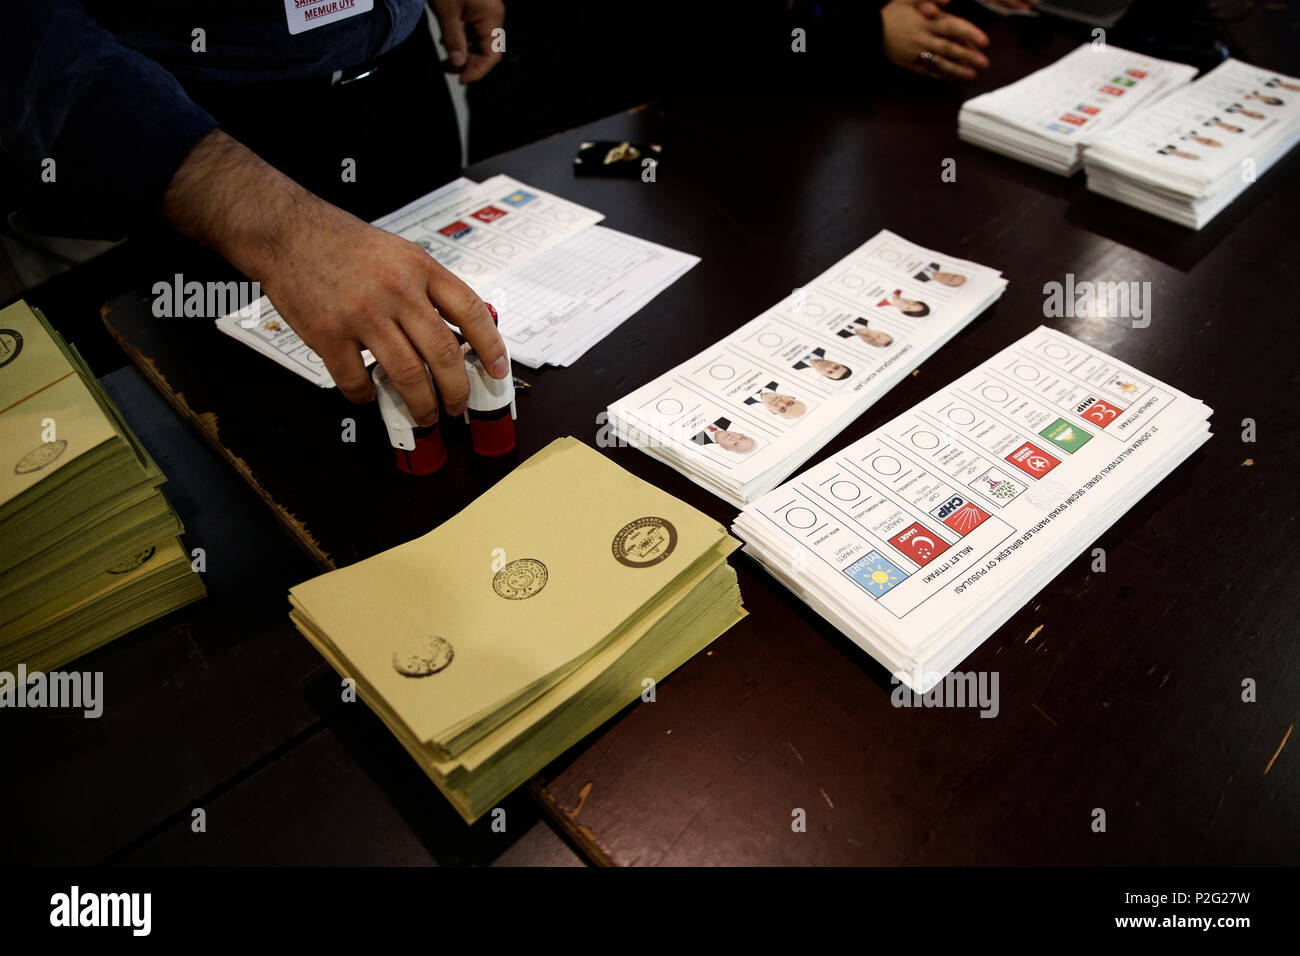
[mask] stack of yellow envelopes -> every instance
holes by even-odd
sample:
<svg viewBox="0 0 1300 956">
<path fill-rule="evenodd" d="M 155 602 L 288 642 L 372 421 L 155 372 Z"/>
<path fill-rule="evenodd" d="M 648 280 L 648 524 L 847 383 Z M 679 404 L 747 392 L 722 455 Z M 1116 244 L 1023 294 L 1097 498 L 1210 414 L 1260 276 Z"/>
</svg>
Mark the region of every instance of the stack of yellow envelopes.
<svg viewBox="0 0 1300 956">
<path fill-rule="evenodd" d="M 0 311 L 0 487 L 0 670 L 12 671 L 21 662 L 30 672 L 54 669 L 116 637 L 203 595 L 203 584 L 177 538 L 183 527 L 159 488 L 164 478 L 75 350 L 34 310 L 21 301 Z"/>
<path fill-rule="evenodd" d="M 744 616 L 735 573 L 725 561 L 738 544 L 715 520 L 631 475 L 574 438 L 552 442 L 452 519 L 421 538 L 291 588 L 292 620 L 341 675 L 354 680 L 356 688 L 467 821 L 473 821 L 540 768 L 647 690 Z"/>
</svg>

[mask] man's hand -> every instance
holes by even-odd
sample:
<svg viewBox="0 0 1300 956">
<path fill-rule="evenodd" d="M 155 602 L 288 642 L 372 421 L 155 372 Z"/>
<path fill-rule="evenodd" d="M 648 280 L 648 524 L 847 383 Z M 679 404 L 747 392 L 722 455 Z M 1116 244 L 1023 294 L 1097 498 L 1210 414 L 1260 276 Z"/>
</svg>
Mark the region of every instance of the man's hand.
<svg viewBox="0 0 1300 956">
<path fill-rule="evenodd" d="M 176 229 L 208 245 L 261 286 L 284 319 L 321 358 L 343 394 L 356 403 L 373 399 L 373 388 L 359 353 L 367 347 L 387 372 L 416 421 L 426 426 L 437 420 L 439 395 L 449 415 L 462 414 L 470 394 L 460 346 L 443 318 L 459 328 L 495 379 L 510 374 L 505 346 L 483 301 L 463 282 L 443 268 L 418 245 L 371 226 L 308 192 L 221 131 L 213 130 L 196 145 L 173 178 L 164 197 L 164 216 Z M 437 390 L 430 388 L 426 362 Z"/>
<path fill-rule="evenodd" d="M 505 12 L 503 0 L 433 0 L 432 5 L 439 24 L 452 71 L 460 73 L 460 84 L 467 84 L 482 78 L 501 60 L 502 54 L 493 50 L 493 30 L 503 27 Z M 477 50 L 470 50 L 466 33 L 466 26 L 475 37 Z"/>
<path fill-rule="evenodd" d="M 948 0 L 891 0 L 881 11 L 883 30 L 883 49 L 886 56 L 898 66 L 921 74 L 946 78 L 967 80 L 974 79 L 978 70 L 986 68 L 990 62 L 979 49 L 989 45 L 988 37 L 967 20 L 946 13 L 938 8 Z M 923 58 L 922 53 L 932 54 Z"/>
</svg>

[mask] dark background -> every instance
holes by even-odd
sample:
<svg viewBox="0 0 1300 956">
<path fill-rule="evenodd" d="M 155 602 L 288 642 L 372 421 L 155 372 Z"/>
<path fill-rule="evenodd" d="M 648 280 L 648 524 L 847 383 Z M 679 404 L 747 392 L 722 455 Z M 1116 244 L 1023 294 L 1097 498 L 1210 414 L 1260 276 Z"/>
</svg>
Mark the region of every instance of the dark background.
<svg viewBox="0 0 1300 956">
<path fill-rule="evenodd" d="M 972 14 L 995 35 L 994 66 L 970 89 L 948 87 L 885 68 L 855 43 L 825 46 L 830 55 L 790 62 L 777 20 L 739 19 L 752 33 L 723 35 L 704 16 L 674 20 L 659 6 L 629 11 L 620 35 L 651 59 L 654 78 L 600 79 L 600 69 L 636 61 L 620 44 L 570 48 L 526 40 L 529 20 L 511 21 L 513 51 L 474 119 L 503 138 L 552 136 L 473 166 L 477 180 L 502 171 L 605 212 L 609 226 L 702 255 L 702 262 L 572 368 L 525 373 L 536 387 L 521 403 L 521 457 L 562 433 L 590 439 L 593 412 L 736 327 L 885 226 L 921 244 L 1003 269 L 1011 280 L 1006 296 L 830 444 L 829 455 L 1042 322 L 1041 283 L 1064 273 L 1151 278 L 1162 310 L 1149 331 L 1128 332 L 1122 319 L 1059 326 L 1210 403 L 1218 436 L 1103 536 L 1112 571 L 1095 576 L 1081 557 L 972 655 L 970 667 L 1003 669 L 1004 712 L 996 722 L 949 710 L 901 715 L 890 707 L 884 670 L 744 558 L 734 561 L 751 616 L 663 683 L 654 706 L 635 704 L 551 766 L 535 803 L 523 789 L 509 799 L 510 816 L 538 845 L 463 826 L 372 713 L 337 703 L 337 678 L 284 619 L 284 588 L 317 571 L 228 463 L 241 458 L 280 512 L 295 514 L 339 564 L 408 538 L 465 504 L 514 464 L 463 455 L 464 435 L 447 428 L 454 454 L 433 492 L 394 473 L 372 409 L 355 410 L 200 324 L 153 321 L 135 291 L 188 252 L 131 242 L 29 294 L 106 374 L 129 361 L 99 321 L 104 301 L 144 372 L 160 373 L 185 424 L 133 367 L 117 372 L 111 388 L 170 478 L 166 489 L 209 554 L 209 599 L 109 645 L 82 665 L 102 669 L 120 704 L 99 723 L 28 711 L 6 724 L 13 770 L 0 789 L 5 817 L 24 822 L 6 842 L 0 861 L 88 863 L 448 863 L 576 861 L 538 819 L 542 811 L 589 859 L 622 863 L 1295 863 L 1295 741 L 1281 745 L 1296 714 L 1295 363 L 1293 337 L 1298 153 L 1288 157 L 1199 234 L 1086 193 L 1085 186 L 956 142 L 955 113 L 963 97 L 1002 85 L 1068 51 L 1080 32 Z M 664 175 L 658 184 L 575 180 L 568 168 L 577 139 L 600 136 L 664 142 Z M 1216 31 L 1244 59 L 1295 73 L 1295 11 L 1269 4 Z M 632 448 L 605 450 L 621 466 L 729 523 L 736 511 Z M 1215 46 L 1192 17 L 1158 19 L 1158 37 L 1208 56 Z M 602 32 L 579 16 L 538 18 L 533 28 L 557 43 Z M 1078 823 L 1093 806 L 1113 807 L 1111 835 L 1101 841 Z M 334 423 L 350 412 L 362 423 L 363 440 L 340 453 Z M 192 840 L 187 821 L 192 805 L 211 808 L 212 840 Z M 935 190 L 938 157 L 959 157 L 959 181 Z M 802 838 L 788 832 L 790 805 L 820 815 Z M 1259 705 L 1237 702 L 1240 675 L 1261 677 Z M 1236 434 L 1243 416 L 1260 421 L 1260 445 L 1242 448 Z M 614 115 L 556 137 L 554 131 L 611 109 Z"/>
</svg>

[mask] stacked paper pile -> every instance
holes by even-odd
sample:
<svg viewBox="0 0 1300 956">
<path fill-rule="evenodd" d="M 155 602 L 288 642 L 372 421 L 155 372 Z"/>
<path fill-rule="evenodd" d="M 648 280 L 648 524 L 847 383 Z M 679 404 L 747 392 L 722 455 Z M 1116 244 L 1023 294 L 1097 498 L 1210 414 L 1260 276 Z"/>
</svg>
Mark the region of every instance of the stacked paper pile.
<svg viewBox="0 0 1300 956">
<path fill-rule="evenodd" d="M 500 318 L 499 328 L 512 360 L 537 369 L 544 365 L 569 365 L 698 263 L 700 258 L 597 225 L 603 214 L 500 174 L 479 184 L 462 177 L 375 221 L 374 225 L 414 242 L 494 306 Z M 328 388 L 335 384 L 318 355 L 306 345 L 265 296 L 217 318 L 217 328 L 317 385 Z M 366 364 L 374 360 L 368 351 L 362 352 Z"/>
<path fill-rule="evenodd" d="M 1300 79 L 1269 72 L 1229 59 L 1195 82 L 1105 132 L 1090 145 L 1084 157 L 1088 189 L 1192 228 L 1202 228 L 1300 140 Z"/>
<path fill-rule="evenodd" d="M 745 509 L 733 526 L 749 553 L 783 583 L 917 693 L 929 690 L 1209 437 L 1209 409 L 1199 401 L 1065 335 L 1041 327 L 930 398 Z"/>
<path fill-rule="evenodd" d="M 725 560 L 738 545 L 717 522 L 626 472 L 573 438 L 552 442 L 456 516 L 426 536 L 291 589 L 292 621 L 342 676 L 354 679 L 362 696 L 467 821 L 471 822 L 559 754 L 640 695 L 744 616 L 734 572 Z"/>
<path fill-rule="evenodd" d="M 203 595 L 204 587 L 177 538 L 182 525 L 158 487 L 165 479 L 128 428 L 79 355 L 31 308 L 21 301 L 0 312 L 0 444 L 7 458 L 0 470 L 0 670 L 11 671 L 22 661 L 30 672 L 50 670 Z"/>
<path fill-rule="evenodd" d="M 1080 168 L 1082 148 L 1101 130 L 1114 126 L 1119 120 L 1190 81 L 1196 72 L 1194 67 L 1137 54 L 1114 46 L 1086 43 L 1054 63 L 1004 87 L 965 101 L 958 114 L 958 138 L 1062 175 L 1071 175 Z"/>
<path fill-rule="evenodd" d="M 570 365 L 700 261 L 698 257 L 595 224 L 513 270 L 489 286 L 474 285 L 484 299 L 492 303 L 500 316 L 500 329 L 512 360 L 534 368 Z"/>
<path fill-rule="evenodd" d="M 738 507 L 774 487 L 1003 293 L 1007 282 L 993 269 L 917 246 L 884 230 L 808 284 L 711 347 L 608 407 L 608 419 L 619 441 L 636 446 Z"/>
</svg>

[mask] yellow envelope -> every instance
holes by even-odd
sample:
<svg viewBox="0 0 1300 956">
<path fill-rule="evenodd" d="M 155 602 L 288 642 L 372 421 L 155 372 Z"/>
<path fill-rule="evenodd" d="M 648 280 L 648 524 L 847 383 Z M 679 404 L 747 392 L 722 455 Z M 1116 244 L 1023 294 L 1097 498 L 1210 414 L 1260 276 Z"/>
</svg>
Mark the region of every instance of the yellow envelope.
<svg viewBox="0 0 1300 956">
<path fill-rule="evenodd" d="M 628 473 L 572 437 L 550 443 L 459 514 L 429 534 L 377 556 L 298 585 L 290 591 L 294 609 L 311 628 L 324 635 L 419 741 L 445 741 L 478 720 L 494 725 L 526 703 L 529 695 L 561 679 L 627 626 L 645 605 L 699 561 L 717 560 L 714 549 L 728 534 L 715 520 Z"/>
</svg>

